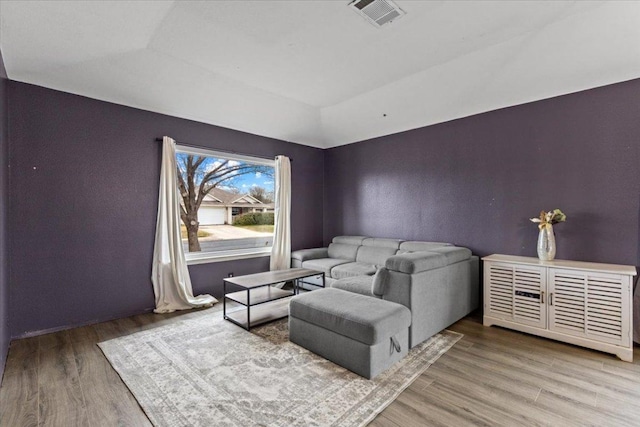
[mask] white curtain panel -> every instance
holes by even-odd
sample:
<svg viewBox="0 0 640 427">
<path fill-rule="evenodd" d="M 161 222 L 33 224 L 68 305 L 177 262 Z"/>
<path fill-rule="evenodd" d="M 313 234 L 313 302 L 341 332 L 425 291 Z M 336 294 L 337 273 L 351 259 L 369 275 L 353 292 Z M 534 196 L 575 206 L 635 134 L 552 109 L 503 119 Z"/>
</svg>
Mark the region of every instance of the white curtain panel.
<svg viewBox="0 0 640 427">
<path fill-rule="evenodd" d="M 179 197 L 177 180 L 175 140 L 165 136 L 163 140 L 162 159 L 157 220 L 152 269 L 152 279 L 155 296 L 156 307 L 154 313 L 165 313 L 198 307 L 209 306 L 218 301 L 214 297 L 207 295 L 194 296 L 181 238 L 179 208 Z"/>
<path fill-rule="evenodd" d="M 270 266 L 270 270 L 281 270 L 290 268 L 291 262 L 291 241 L 290 222 L 291 200 L 291 170 L 290 159 L 285 156 L 277 156 L 275 164 L 275 199 L 274 238 L 271 255 Z"/>
</svg>

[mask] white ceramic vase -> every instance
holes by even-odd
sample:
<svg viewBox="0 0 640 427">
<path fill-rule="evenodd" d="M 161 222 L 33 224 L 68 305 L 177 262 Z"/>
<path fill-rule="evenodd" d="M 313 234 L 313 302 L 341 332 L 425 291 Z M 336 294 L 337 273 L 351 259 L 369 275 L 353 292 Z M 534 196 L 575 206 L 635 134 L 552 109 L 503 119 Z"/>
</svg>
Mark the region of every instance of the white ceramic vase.
<svg viewBox="0 0 640 427">
<path fill-rule="evenodd" d="M 556 250 L 556 245 L 554 232 L 551 224 L 548 224 L 540 230 L 538 240 L 537 247 L 537 251 L 539 259 L 545 261 L 550 261 L 555 258 Z"/>
</svg>

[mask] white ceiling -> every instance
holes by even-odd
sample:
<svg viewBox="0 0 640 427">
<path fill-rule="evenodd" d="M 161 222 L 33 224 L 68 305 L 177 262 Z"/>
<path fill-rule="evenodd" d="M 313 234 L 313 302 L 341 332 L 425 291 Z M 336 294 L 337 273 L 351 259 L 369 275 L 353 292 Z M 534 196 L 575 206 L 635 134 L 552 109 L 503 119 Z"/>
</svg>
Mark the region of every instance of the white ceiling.
<svg viewBox="0 0 640 427">
<path fill-rule="evenodd" d="M 317 1 L 28 1 L 0 1 L 0 46 L 9 78 L 108 101 L 317 147 L 332 147 L 501 108 L 640 77 L 640 2 L 587 1 L 395 1 L 408 14 L 378 30 L 347 7 L 349 0 Z"/>
</svg>

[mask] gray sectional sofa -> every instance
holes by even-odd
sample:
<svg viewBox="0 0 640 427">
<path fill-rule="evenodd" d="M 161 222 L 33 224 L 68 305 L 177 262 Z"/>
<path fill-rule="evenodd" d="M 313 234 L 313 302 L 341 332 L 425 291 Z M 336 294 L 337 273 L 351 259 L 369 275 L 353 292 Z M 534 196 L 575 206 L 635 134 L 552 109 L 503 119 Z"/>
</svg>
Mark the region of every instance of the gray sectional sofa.
<svg viewBox="0 0 640 427">
<path fill-rule="evenodd" d="M 413 241 L 357 236 L 337 236 L 327 248 L 320 248 L 299 250 L 292 253 L 292 267 L 303 267 L 325 272 L 327 286 L 401 304 L 411 311 L 411 324 L 409 328 L 409 348 L 413 347 L 454 323 L 477 308 L 479 303 L 479 259 L 468 249 L 445 243 Z M 308 285 L 319 285 L 310 281 Z"/>
</svg>

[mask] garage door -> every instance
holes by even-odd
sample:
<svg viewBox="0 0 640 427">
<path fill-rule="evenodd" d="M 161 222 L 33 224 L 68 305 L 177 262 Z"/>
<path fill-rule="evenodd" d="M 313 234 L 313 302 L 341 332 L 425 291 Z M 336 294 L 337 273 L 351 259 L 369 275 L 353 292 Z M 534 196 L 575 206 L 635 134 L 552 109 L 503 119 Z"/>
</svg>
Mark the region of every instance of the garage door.
<svg viewBox="0 0 640 427">
<path fill-rule="evenodd" d="M 225 223 L 225 208 L 213 207 L 201 207 L 198 212 L 198 220 L 201 225 L 219 225 Z"/>
</svg>

